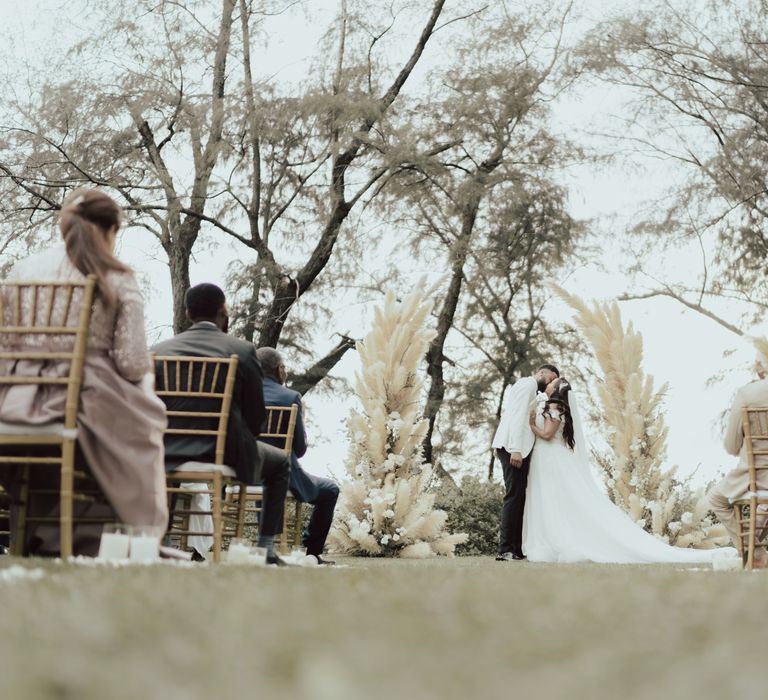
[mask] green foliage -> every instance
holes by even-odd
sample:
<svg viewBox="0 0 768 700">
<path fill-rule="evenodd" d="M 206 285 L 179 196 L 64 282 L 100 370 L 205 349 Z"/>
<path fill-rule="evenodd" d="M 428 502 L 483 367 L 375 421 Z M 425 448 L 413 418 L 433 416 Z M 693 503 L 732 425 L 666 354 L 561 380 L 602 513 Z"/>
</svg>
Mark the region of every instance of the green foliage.
<svg viewBox="0 0 768 700">
<path fill-rule="evenodd" d="M 457 546 L 455 554 L 463 556 L 494 555 L 498 548 L 499 530 L 504 490 L 500 483 L 483 479 L 473 476 L 464 476 L 459 489 L 442 487 L 437 491 L 436 506 L 448 514 L 447 527 L 449 531 L 466 533 L 470 536 L 467 542 Z"/>
</svg>

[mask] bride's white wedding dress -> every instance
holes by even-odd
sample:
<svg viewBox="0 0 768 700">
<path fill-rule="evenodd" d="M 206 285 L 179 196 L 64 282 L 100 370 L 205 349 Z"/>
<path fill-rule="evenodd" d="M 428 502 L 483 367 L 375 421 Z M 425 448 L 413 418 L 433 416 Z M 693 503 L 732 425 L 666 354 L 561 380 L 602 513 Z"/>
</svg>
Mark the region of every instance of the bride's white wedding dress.
<svg viewBox="0 0 768 700">
<path fill-rule="evenodd" d="M 537 439 L 532 453 L 524 514 L 523 549 L 530 562 L 568 562 L 587 561 L 603 563 L 686 563 L 709 562 L 720 549 L 704 550 L 686 549 L 670 546 L 646 532 L 600 490 L 591 472 L 582 429 L 576 428 L 576 450 L 569 449 L 562 436 L 563 426 L 562 422 L 551 440 Z M 536 425 L 543 428 L 544 420 L 539 412 Z M 551 410 L 552 418 L 559 420 L 558 412 Z"/>
</svg>

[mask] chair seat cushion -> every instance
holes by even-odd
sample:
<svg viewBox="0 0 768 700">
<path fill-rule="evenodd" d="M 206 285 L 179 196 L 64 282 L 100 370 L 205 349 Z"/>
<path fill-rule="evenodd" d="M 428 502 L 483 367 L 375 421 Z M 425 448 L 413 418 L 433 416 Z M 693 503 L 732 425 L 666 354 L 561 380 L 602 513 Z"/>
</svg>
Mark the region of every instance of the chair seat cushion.
<svg viewBox="0 0 768 700">
<path fill-rule="evenodd" d="M 245 491 L 249 496 L 264 496 L 264 488 L 261 484 L 257 486 L 246 486 Z M 235 484 L 226 488 L 227 493 L 236 495 L 240 493 L 240 484 Z M 288 496 L 295 498 L 292 491 L 288 488 Z"/>
<path fill-rule="evenodd" d="M 731 503 L 735 503 L 745 501 L 749 501 L 751 497 L 755 496 L 755 497 L 763 499 L 768 499 L 768 490 L 759 490 L 755 492 L 746 492 L 742 495 L 734 499 L 731 499 Z"/>
<path fill-rule="evenodd" d="M 247 494 L 254 495 L 263 495 L 263 486 L 259 485 L 247 485 L 246 490 Z M 232 486 L 227 486 L 226 489 L 227 493 L 234 494 L 239 494 L 240 485 L 234 485 Z"/>
<path fill-rule="evenodd" d="M 0 422 L 0 436 L 24 436 L 28 435 L 41 436 L 62 436 L 65 431 L 64 422 L 58 422 L 39 425 L 27 424 L 20 424 Z"/>
<path fill-rule="evenodd" d="M 177 467 L 173 469 L 173 472 L 219 472 L 224 476 L 234 478 L 236 477 L 236 473 L 234 469 L 226 465 L 219 465 L 212 463 L 190 461 L 181 464 Z"/>
</svg>

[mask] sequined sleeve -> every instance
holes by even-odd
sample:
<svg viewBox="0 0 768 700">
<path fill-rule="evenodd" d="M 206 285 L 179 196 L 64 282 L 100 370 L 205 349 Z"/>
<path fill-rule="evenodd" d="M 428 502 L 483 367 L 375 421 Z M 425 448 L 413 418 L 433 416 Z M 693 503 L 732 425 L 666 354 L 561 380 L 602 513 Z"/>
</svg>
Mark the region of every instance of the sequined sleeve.
<svg viewBox="0 0 768 700">
<path fill-rule="evenodd" d="M 111 353 L 118 372 L 129 381 L 139 382 L 147 372 L 151 372 L 151 367 L 145 332 L 143 299 L 133 274 L 122 274 L 116 282 L 114 288 L 117 295 L 117 305 Z"/>
</svg>

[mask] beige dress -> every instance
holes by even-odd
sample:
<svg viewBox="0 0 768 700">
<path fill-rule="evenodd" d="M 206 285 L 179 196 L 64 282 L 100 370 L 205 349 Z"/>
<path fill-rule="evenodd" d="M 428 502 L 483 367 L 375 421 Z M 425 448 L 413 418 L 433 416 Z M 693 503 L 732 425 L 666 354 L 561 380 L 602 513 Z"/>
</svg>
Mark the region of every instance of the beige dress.
<svg viewBox="0 0 768 700">
<path fill-rule="evenodd" d="M 111 310 L 97 299 L 93 306 L 78 416 L 78 447 L 120 521 L 130 525 L 166 526 L 168 518 L 163 457 L 163 431 L 166 425 L 165 406 L 151 391 L 142 386 L 142 381 L 152 368 L 144 330 L 143 301 L 133 273 L 111 272 L 107 279 L 118 301 Z M 63 388 L 55 386 L 42 387 L 18 385 L 0 388 L 0 421 L 17 424 L 45 424 L 63 419 L 65 396 Z M 47 281 L 84 279 L 82 274 L 70 263 L 63 246 L 37 254 L 17 264 L 8 276 L 8 281 Z M 55 553 L 58 549 L 58 533 L 55 528 L 42 526 L 28 532 L 25 550 L 35 553 Z M 10 371 L 19 374 L 67 375 L 66 363 L 14 362 Z M 96 544 L 92 528 L 89 536 L 75 537 L 75 552 L 93 553 Z M 57 349 L 50 344 L 72 342 L 65 339 L 30 336 L 20 350 L 32 350 L 36 343 L 45 342 L 49 349 Z M 57 508 L 49 500 L 47 507 L 53 511 Z M 43 502 L 38 502 L 38 512 L 46 507 Z"/>
</svg>

